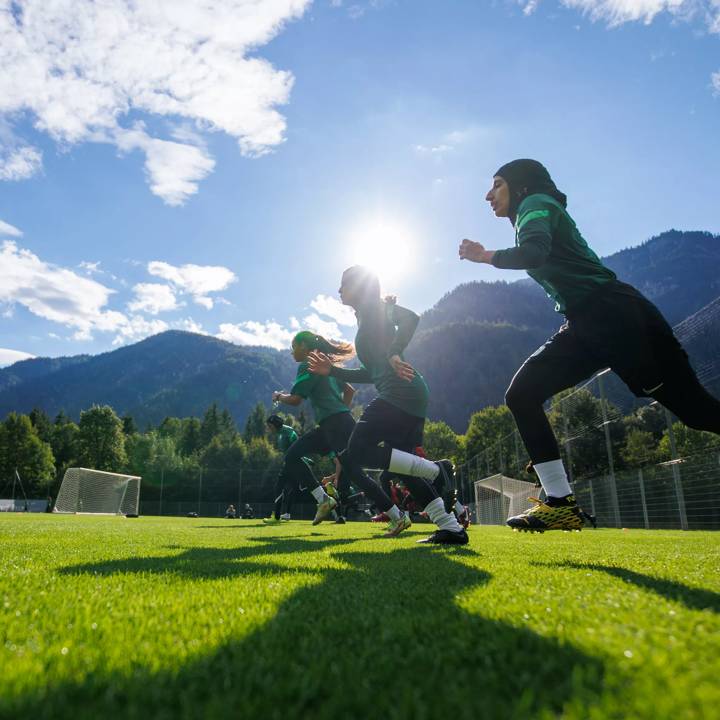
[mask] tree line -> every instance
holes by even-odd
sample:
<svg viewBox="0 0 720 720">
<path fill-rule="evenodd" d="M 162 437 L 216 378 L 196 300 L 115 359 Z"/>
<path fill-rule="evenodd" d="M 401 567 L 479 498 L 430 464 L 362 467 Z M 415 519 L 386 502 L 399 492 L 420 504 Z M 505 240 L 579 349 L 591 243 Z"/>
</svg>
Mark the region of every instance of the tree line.
<svg viewBox="0 0 720 720">
<path fill-rule="evenodd" d="M 8 487 L 17 469 L 29 497 L 55 496 L 67 467 L 85 467 L 142 476 L 142 500 L 188 500 L 261 502 L 269 500 L 282 457 L 266 430 L 267 409 L 258 402 L 247 418 L 243 429 L 239 429 L 228 410 L 212 404 L 201 417 L 167 417 L 156 427 L 148 427 L 141 433 L 131 415 L 118 416 L 110 406 L 94 406 L 82 412 L 77 423 L 61 412 L 52 420 L 39 408 L 26 415 L 11 412 L 0 424 L 0 496 L 8 496 Z M 550 421 L 559 438 L 571 438 L 573 470 L 577 476 L 591 476 L 606 468 L 607 454 L 604 430 L 598 419 L 602 417 L 602 402 L 585 389 L 559 394 L 549 412 Z M 671 460 L 671 443 L 663 409 L 656 405 L 645 406 L 623 417 L 611 404 L 605 410 L 614 421 L 608 426 L 616 469 L 636 467 Z M 443 421 L 427 421 L 424 448 L 428 458 L 448 457 L 460 466 L 496 446 L 515 432 L 515 423 L 506 405 L 486 407 L 472 415 L 465 434 L 457 434 Z M 719 444 L 715 435 L 690 429 L 678 422 L 672 425 L 678 456 L 695 455 Z M 303 412 L 282 417 L 301 434 L 308 429 L 308 419 Z M 318 476 L 331 473 L 333 466 L 329 459 L 316 459 L 314 470 Z M 572 394 L 572 402 L 556 402 Z M 356 417 L 361 411 L 360 406 L 352 409 Z"/>
</svg>

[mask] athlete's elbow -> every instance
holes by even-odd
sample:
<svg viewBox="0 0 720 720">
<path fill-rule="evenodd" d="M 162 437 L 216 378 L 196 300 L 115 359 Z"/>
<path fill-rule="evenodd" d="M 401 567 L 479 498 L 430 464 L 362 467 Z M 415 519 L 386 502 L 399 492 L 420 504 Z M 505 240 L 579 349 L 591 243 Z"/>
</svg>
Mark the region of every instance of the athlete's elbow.
<svg viewBox="0 0 720 720">
<path fill-rule="evenodd" d="M 535 251 L 528 254 L 526 258 L 526 269 L 537 269 L 541 267 L 546 263 L 548 255 L 542 251 Z"/>
</svg>

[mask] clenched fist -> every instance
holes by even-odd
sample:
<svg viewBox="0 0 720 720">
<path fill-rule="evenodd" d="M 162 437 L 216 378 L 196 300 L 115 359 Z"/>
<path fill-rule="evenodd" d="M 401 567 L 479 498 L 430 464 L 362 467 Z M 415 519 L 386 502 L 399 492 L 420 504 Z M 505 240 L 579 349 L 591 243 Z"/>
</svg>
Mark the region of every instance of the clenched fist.
<svg viewBox="0 0 720 720">
<path fill-rule="evenodd" d="M 466 259 L 472 262 L 479 263 L 490 263 L 494 253 L 485 249 L 485 248 L 481 243 L 469 240 L 464 238 L 459 247 L 459 256 L 461 260 Z"/>
</svg>

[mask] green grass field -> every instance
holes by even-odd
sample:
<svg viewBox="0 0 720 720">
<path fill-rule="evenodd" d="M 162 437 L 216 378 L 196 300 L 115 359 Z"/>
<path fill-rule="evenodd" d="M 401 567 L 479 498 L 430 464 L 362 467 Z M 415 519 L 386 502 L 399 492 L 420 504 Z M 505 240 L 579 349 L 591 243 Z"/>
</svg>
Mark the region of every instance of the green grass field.
<svg viewBox="0 0 720 720">
<path fill-rule="evenodd" d="M 0 516 L 0 718 L 284 718 L 579 718 L 712 718 L 720 714 L 720 534 L 603 530 L 523 536 L 502 528 L 474 528 L 467 548 L 441 548 L 415 545 L 430 526 L 416 526 L 396 540 L 380 539 L 378 527 L 359 523 L 313 527 L 305 521 L 269 528 L 256 521 L 161 518 L 70 517 L 4 514 Z"/>
</svg>

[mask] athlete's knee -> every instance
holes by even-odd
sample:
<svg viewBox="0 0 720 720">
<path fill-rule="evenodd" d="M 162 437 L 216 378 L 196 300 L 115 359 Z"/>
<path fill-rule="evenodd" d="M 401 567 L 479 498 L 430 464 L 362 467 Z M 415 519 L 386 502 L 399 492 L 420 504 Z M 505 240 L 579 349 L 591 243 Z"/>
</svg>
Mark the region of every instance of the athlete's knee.
<svg viewBox="0 0 720 720">
<path fill-rule="evenodd" d="M 522 383 L 517 382 L 513 380 L 507 389 L 504 397 L 506 405 L 514 415 L 523 411 L 529 405 L 529 393 Z"/>
<path fill-rule="evenodd" d="M 341 463 L 345 466 L 346 464 L 350 466 L 362 466 L 363 459 L 366 453 L 367 447 L 367 443 L 360 437 L 352 436 L 348 445 L 341 455 Z"/>
</svg>

